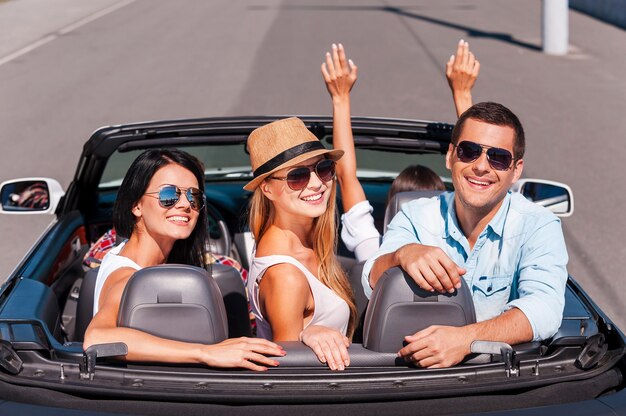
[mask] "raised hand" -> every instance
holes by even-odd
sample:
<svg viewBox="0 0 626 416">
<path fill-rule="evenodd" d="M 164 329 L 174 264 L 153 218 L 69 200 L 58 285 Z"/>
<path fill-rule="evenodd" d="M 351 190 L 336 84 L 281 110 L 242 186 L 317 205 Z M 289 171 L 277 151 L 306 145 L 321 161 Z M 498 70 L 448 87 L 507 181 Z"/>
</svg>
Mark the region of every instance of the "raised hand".
<svg viewBox="0 0 626 416">
<path fill-rule="evenodd" d="M 335 149 L 343 150 L 344 154 L 337 164 L 337 176 L 341 191 L 343 209 L 346 213 L 356 204 L 366 200 L 365 194 L 357 176 L 356 155 L 351 125 L 350 92 L 357 79 L 357 66 L 350 60 L 346 58 L 346 54 L 342 44 L 332 44 L 332 52 L 327 52 L 325 61 L 321 66 L 321 71 L 328 91 L 332 99 L 333 113 L 333 145 Z"/>
<path fill-rule="evenodd" d="M 351 90 L 357 79 L 357 73 L 358 69 L 351 59 L 347 59 L 343 45 L 341 43 L 338 45 L 332 44 L 332 52 L 326 52 L 326 59 L 321 66 L 321 71 L 329 93 L 333 99 L 343 99 L 348 98 Z"/>
<path fill-rule="evenodd" d="M 472 105 L 471 91 L 479 74 L 480 68 L 480 63 L 469 49 L 469 43 L 461 39 L 458 44 L 456 54 L 451 56 L 449 60 L 446 64 L 446 76 L 454 98 L 457 115 L 459 116 Z"/>
</svg>

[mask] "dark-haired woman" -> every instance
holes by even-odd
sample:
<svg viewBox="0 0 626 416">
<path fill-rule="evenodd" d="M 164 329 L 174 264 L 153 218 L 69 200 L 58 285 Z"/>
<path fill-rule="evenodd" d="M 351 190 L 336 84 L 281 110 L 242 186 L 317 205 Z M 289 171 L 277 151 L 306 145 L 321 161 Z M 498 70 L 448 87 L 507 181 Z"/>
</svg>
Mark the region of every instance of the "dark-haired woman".
<svg viewBox="0 0 626 416">
<path fill-rule="evenodd" d="M 207 215 L 205 210 L 204 183 L 204 170 L 200 161 L 186 152 L 173 149 L 144 151 L 131 165 L 120 187 L 113 214 L 113 225 L 120 237 L 128 239 L 113 249 L 104 257 L 97 276 L 94 300 L 94 316 L 85 334 L 84 349 L 96 343 L 124 342 L 129 347 L 126 359 L 134 361 L 148 361 L 182 363 L 200 363 L 214 367 L 240 367 L 255 370 L 266 370 L 268 366 L 274 366 L 278 363 L 264 355 L 284 356 L 282 348 L 267 340 L 242 338 L 230 339 L 214 345 L 187 343 L 160 338 L 135 329 L 117 326 L 118 311 L 125 286 L 135 271 L 145 267 L 166 263 L 182 263 L 202 267 L 204 263 Z"/>
</svg>

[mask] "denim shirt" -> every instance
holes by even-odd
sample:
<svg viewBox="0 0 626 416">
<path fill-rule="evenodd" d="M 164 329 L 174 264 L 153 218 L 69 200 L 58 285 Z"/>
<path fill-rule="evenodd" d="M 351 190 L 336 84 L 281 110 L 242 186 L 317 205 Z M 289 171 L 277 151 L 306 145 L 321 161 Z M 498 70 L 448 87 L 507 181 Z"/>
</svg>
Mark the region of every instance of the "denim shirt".
<svg viewBox="0 0 626 416">
<path fill-rule="evenodd" d="M 373 293 L 369 283 L 369 273 L 377 257 L 392 252 L 409 243 L 417 243 L 441 248 L 456 264 L 466 269 L 466 274 L 462 276 L 471 290 L 478 322 L 496 317 L 506 310 L 516 307 L 525 314 L 532 328 L 534 340 L 542 340 L 554 335 L 560 326 L 564 305 L 564 293 L 568 275 L 566 269 L 568 257 L 559 219 L 550 211 L 527 200 L 520 194 L 507 193 L 499 210 L 482 232 L 471 251 L 467 239 L 459 227 L 454 206 L 454 192 L 449 192 L 433 198 L 414 200 L 403 205 L 401 210 L 390 223 L 380 248 L 374 257 L 367 261 L 363 270 L 362 282 L 367 298 Z"/>
</svg>

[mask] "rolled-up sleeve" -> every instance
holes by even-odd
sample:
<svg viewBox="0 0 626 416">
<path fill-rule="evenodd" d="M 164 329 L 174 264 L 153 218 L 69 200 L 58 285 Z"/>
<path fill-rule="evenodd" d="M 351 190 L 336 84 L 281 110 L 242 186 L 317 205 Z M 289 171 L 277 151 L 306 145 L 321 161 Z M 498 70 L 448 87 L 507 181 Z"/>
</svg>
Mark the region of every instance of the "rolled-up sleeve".
<svg viewBox="0 0 626 416">
<path fill-rule="evenodd" d="M 366 262 L 363 269 L 362 282 L 365 294 L 369 300 L 372 293 L 372 288 L 369 282 L 369 274 L 377 258 L 385 254 L 393 252 L 407 244 L 420 242 L 416 231 L 413 225 L 405 206 L 392 220 L 389 224 L 380 247 L 373 257 Z"/>
<path fill-rule="evenodd" d="M 518 281 L 518 298 L 509 302 L 505 309 L 516 307 L 524 313 L 531 325 L 533 332 L 533 340 L 537 341 L 547 339 L 556 333 L 561 323 L 564 307 L 565 289 L 568 275 L 566 268 L 568 257 L 561 226 L 560 220 L 553 216 L 548 222 L 536 228 L 523 245 L 520 259 Z"/>
</svg>

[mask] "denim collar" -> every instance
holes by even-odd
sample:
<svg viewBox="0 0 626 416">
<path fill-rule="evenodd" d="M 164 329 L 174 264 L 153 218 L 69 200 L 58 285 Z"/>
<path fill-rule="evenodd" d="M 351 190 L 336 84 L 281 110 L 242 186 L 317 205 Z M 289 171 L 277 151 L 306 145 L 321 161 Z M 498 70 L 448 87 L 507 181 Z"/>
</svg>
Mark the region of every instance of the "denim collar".
<svg viewBox="0 0 626 416">
<path fill-rule="evenodd" d="M 459 225 L 456 213 L 454 199 L 455 192 L 451 192 L 440 195 L 442 212 L 445 216 L 445 224 L 444 237 L 446 238 L 451 237 L 458 241 L 461 241 L 461 237 L 466 238 Z M 505 196 L 501 205 L 497 213 L 488 224 L 486 229 L 489 229 L 500 237 L 502 237 L 507 215 L 511 201 L 511 190 Z"/>
</svg>

